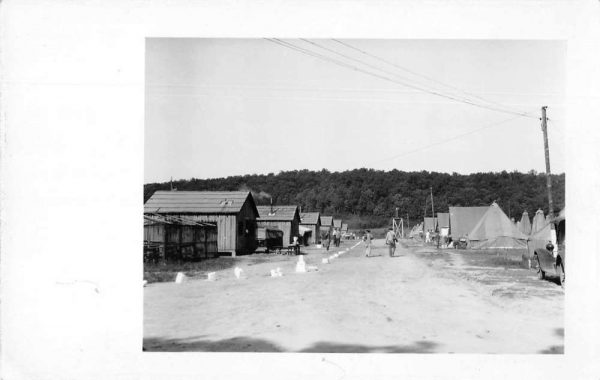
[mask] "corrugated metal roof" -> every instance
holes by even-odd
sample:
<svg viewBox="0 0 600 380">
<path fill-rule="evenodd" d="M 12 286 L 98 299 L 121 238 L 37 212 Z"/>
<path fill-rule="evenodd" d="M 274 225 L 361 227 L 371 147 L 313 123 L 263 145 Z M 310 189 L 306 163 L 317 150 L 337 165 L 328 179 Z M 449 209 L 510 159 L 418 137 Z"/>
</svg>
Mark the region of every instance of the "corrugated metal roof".
<svg viewBox="0 0 600 380">
<path fill-rule="evenodd" d="M 334 219 L 333 222 L 333 226 L 336 228 L 341 228 L 342 224 L 342 220 L 340 219 Z"/>
<path fill-rule="evenodd" d="M 331 216 L 325 216 L 321 215 L 320 217 L 321 221 L 321 225 L 324 226 L 332 226 L 333 224 L 333 217 Z"/>
<path fill-rule="evenodd" d="M 320 213 L 318 212 L 307 212 L 305 213 L 301 213 L 300 216 L 301 220 L 301 224 L 307 224 L 314 225 L 318 224 L 320 217 Z"/>
<path fill-rule="evenodd" d="M 258 220 L 262 220 L 264 221 L 268 220 L 275 221 L 292 221 L 295 217 L 298 211 L 298 206 L 288 205 L 282 206 L 279 205 L 275 206 L 257 206 L 259 216 Z"/>
<path fill-rule="evenodd" d="M 252 195 L 248 192 L 200 191 L 156 191 L 144 205 L 144 213 L 188 213 L 211 214 L 225 214 L 238 213 L 241 209 L 247 198 Z"/>
<path fill-rule="evenodd" d="M 468 234 L 476 225 L 487 211 L 489 207 L 487 206 L 480 207 L 449 207 L 451 230 L 451 235 L 456 238 Z"/>
</svg>

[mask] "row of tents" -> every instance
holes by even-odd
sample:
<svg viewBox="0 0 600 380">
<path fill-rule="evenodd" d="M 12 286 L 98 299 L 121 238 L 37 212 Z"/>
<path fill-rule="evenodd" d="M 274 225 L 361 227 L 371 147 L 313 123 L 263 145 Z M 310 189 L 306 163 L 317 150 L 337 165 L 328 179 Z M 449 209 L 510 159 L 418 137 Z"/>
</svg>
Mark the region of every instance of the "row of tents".
<svg viewBox="0 0 600 380">
<path fill-rule="evenodd" d="M 496 202 L 488 207 L 449 207 L 449 213 L 438 213 L 436 218 L 432 217 L 424 218 L 423 222 L 413 228 L 410 233 L 411 237 L 421 236 L 425 233 L 437 233 L 443 236 L 450 236 L 454 241 L 464 237 L 470 242 L 470 247 L 477 249 L 500 249 L 526 248 L 528 240 L 534 239 L 550 240 L 551 232 L 549 217 L 545 217 L 542 210 L 537 211 L 531 223 L 528 214 L 524 212 L 520 221 L 516 223 L 505 214 Z"/>
</svg>

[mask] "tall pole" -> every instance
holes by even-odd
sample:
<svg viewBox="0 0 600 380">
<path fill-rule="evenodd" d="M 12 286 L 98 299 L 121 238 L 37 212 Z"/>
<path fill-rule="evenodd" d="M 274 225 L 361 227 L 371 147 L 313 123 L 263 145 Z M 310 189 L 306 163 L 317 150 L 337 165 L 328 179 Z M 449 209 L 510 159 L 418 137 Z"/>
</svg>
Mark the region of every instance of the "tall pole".
<svg viewBox="0 0 600 380">
<path fill-rule="evenodd" d="M 432 217 L 435 218 L 434 207 L 433 196 L 432 191 L 432 187 L 430 187 L 431 195 L 432 211 Z"/>
<path fill-rule="evenodd" d="M 549 210 L 549 214 L 551 220 L 554 217 L 553 208 L 552 192 L 551 183 L 551 173 L 550 166 L 549 149 L 547 131 L 547 121 L 546 112 L 547 106 L 543 106 L 541 109 L 542 115 L 542 128 L 544 140 L 545 157 L 546 175 L 546 185 L 548 194 Z"/>
</svg>

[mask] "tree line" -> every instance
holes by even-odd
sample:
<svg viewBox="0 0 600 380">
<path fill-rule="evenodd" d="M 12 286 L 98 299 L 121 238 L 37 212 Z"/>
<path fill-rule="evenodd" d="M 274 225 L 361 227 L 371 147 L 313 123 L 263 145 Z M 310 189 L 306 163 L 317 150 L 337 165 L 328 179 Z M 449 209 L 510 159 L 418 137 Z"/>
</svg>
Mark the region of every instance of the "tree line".
<svg viewBox="0 0 600 380">
<path fill-rule="evenodd" d="M 247 190 L 252 192 L 257 204 L 277 204 L 282 205 L 291 204 L 300 206 L 303 211 L 318 211 L 324 214 L 343 218 L 349 222 L 351 228 L 382 227 L 388 225 L 397 207 L 401 217 L 408 217 L 412 225 L 422 220 L 424 216 L 432 216 L 430 192 L 432 192 L 435 212 L 448 212 L 448 206 L 486 206 L 496 201 L 507 215 L 519 220 L 524 210 L 532 216 L 539 208 L 548 214 L 548 206 L 545 174 L 532 171 L 526 173 L 505 171 L 467 174 L 428 172 L 383 171 L 370 169 L 357 169 L 335 173 L 324 169 L 320 171 L 301 170 L 283 171 L 277 174 L 257 174 L 208 179 L 173 180 L 172 186 L 179 190 L 214 191 L 228 191 Z M 565 173 L 551 176 L 555 214 L 564 207 L 565 197 Z M 171 182 L 144 184 L 144 203 L 157 190 L 170 190 Z"/>
</svg>

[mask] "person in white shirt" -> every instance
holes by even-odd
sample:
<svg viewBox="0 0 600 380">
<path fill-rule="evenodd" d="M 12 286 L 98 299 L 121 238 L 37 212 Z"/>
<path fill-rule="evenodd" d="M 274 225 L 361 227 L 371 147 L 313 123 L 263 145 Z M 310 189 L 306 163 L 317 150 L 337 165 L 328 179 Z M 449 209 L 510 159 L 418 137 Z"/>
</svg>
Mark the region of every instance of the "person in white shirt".
<svg viewBox="0 0 600 380">
<path fill-rule="evenodd" d="M 385 243 L 387 246 L 388 244 L 389 256 L 392 257 L 394 256 L 396 246 L 396 242 L 397 240 L 392 228 L 389 228 L 388 233 L 387 231 Z"/>
<path fill-rule="evenodd" d="M 366 232 L 364 236 L 363 235 L 363 240 L 365 244 L 366 251 L 366 257 L 370 257 L 371 255 L 371 249 L 373 236 L 371 235 L 370 230 L 366 230 Z"/>
</svg>

